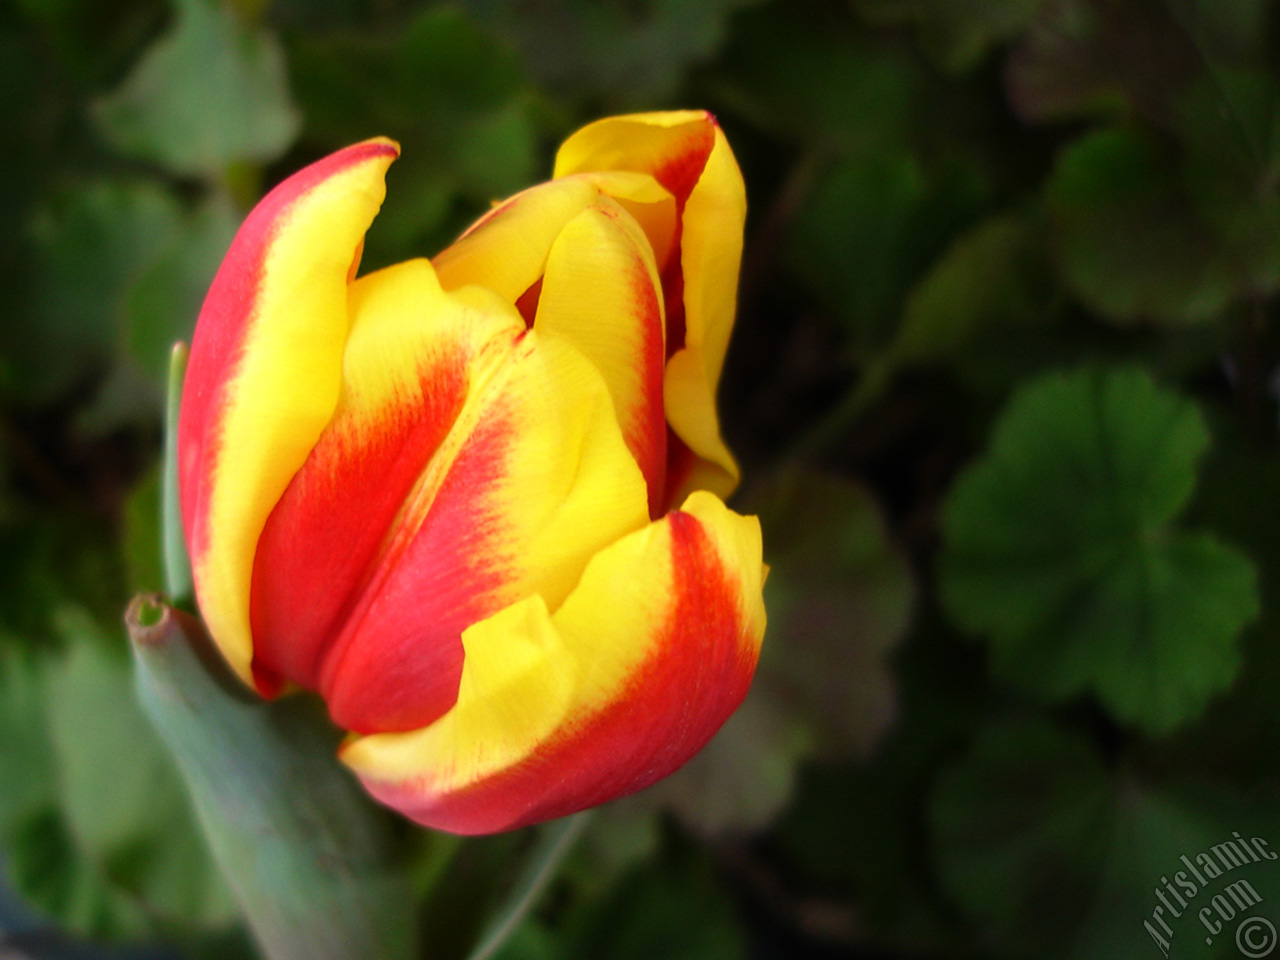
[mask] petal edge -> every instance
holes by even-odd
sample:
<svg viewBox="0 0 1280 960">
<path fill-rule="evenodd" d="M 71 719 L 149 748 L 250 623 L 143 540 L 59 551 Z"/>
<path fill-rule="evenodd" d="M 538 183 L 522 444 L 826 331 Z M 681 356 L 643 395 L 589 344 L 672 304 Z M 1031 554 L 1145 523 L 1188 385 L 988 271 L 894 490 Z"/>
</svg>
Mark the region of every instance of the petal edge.
<svg viewBox="0 0 1280 960">
<path fill-rule="evenodd" d="M 700 491 L 679 510 L 603 550 L 588 566 L 577 589 L 553 615 L 536 597 L 512 606 L 465 633 L 468 657 L 458 706 L 434 725 L 411 733 L 364 737 L 348 743 L 342 755 L 375 797 L 425 825 L 465 834 L 496 832 L 567 814 L 639 790 L 681 766 L 709 740 L 746 695 L 766 625 L 761 592 L 764 575 L 758 521 L 731 513 L 716 497 Z M 628 616 L 618 617 L 620 598 L 629 604 Z"/>
<path fill-rule="evenodd" d="M 385 197 L 384 174 L 399 152 L 395 142 L 380 137 L 339 151 L 285 179 L 254 208 L 240 229 L 211 286 L 200 315 L 185 381 L 179 431 L 179 468 L 183 518 L 199 604 L 214 638 L 236 672 L 251 684 L 250 580 L 257 539 L 273 506 L 328 421 L 337 402 L 347 324 L 346 285 L 363 238 Z"/>
</svg>

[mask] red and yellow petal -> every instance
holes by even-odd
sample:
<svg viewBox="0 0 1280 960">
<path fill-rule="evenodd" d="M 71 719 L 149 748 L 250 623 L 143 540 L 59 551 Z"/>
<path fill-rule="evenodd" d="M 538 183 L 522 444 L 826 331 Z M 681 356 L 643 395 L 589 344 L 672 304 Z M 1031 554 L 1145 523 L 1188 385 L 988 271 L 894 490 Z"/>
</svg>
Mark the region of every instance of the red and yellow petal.
<svg viewBox="0 0 1280 960">
<path fill-rule="evenodd" d="M 627 171 L 648 173 L 673 195 L 681 208 L 701 178 L 708 156 L 715 144 L 717 126 L 713 116 L 706 111 L 689 110 L 633 114 L 602 119 L 579 129 L 562 144 L 557 154 L 553 175 L 557 178 L 595 171 Z"/>
<path fill-rule="evenodd" d="M 568 222 L 604 196 L 612 197 L 643 225 L 662 265 L 673 246 L 675 230 L 675 205 L 672 196 L 649 176 L 624 172 L 614 175 L 570 177 L 544 183 L 516 194 L 496 206 L 472 225 L 461 237 L 432 260 L 444 288 L 450 291 L 470 284 L 484 286 L 515 304 L 542 276 L 552 244 Z"/>
<path fill-rule="evenodd" d="M 603 378 L 586 357 L 568 342 L 526 330 L 512 307 L 482 288 L 466 288 L 448 295 L 476 312 L 506 313 L 506 354 L 474 371 L 461 407 L 448 400 L 450 425 L 429 459 L 412 479 L 400 473 L 392 456 L 381 462 L 401 506 L 367 549 L 362 539 L 358 588 L 334 607 L 331 631 L 320 630 L 303 666 L 339 725 L 359 733 L 411 729 L 430 723 L 454 705 L 462 669 L 464 628 L 535 592 L 554 610 L 571 590 L 589 559 L 604 546 L 648 521 L 645 481 L 625 444 Z M 360 443 L 347 441 L 353 433 L 374 436 L 400 415 L 394 404 L 353 413 L 351 425 L 337 420 L 298 476 L 300 531 L 330 510 L 357 539 L 360 514 L 370 505 L 370 521 L 382 521 L 392 514 L 391 497 L 383 504 L 377 468 L 367 475 Z M 305 606 L 315 579 L 304 583 L 291 606 L 296 611 Z M 286 614 L 279 617 L 281 645 L 291 645 Z M 267 604 L 274 589 L 290 589 L 283 581 L 254 595 Z M 305 548 L 294 566 L 305 564 L 311 553 Z M 263 577 L 275 578 L 263 556 Z M 352 474 L 363 483 L 347 485 Z"/>
<path fill-rule="evenodd" d="M 702 492 L 690 496 L 681 509 L 603 549 L 587 566 L 578 585 L 557 610 L 537 595 L 517 603 L 468 629 L 462 638 L 466 654 L 456 706 L 436 722 L 418 731 L 355 738 L 341 754 L 375 797 L 425 825 L 465 834 L 494 832 L 560 816 L 636 791 L 679 768 L 709 740 L 743 699 L 753 674 L 765 625 L 760 535 L 757 520 L 732 514 L 715 496 Z"/>
<path fill-rule="evenodd" d="M 640 225 L 621 206 L 604 197 L 566 223 L 549 250 L 533 328 L 544 336 L 562 337 L 575 345 L 595 364 L 608 386 L 623 435 L 647 482 L 651 515 L 656 515 L 662 504 L 666 470 L 666 426 L 663 407 L 663 384 L 665 355 L 662 292 L 652 249 Z"/>
<path fill-rule="evenodd" d="M 679 309 L 668 300 L 668 349 L 671 356 L 665 410 L 673 431 L 701 464 L 675 455 L 667 492 L 669 502 L 677 502 L 688 490 L 704 488 L 725 496 L 737 485 L 738 467 L 720 437 L 714 402 L 734 318 L 746 204 L 741 174 L 723 132 L 710 114 L 700 110 L 612 117 L 586 126 L 564 142 L 557 156 L 554 176 L 563 177 L 593 171 L 631 170 L 650 174 L 675 197 L 680 216 L 680 276 L 663 275 L 667 290 L 679 293 Z"/>
<path fill-rule="evenodd" d="M 252 609 L 255 672 L 260 688 L 271 689 L 279 678 L 310 689 L 318 688 L 326 660 L 378 564 L 387 539 L 412 492 L 474 394 L 484 389 L 495 368 L 512 353 L 526 326 L 508 303 L 455 296 L 443 292 L 428 261 L 415 259 L 361 278 L 350 287 L 351 326 L 343 358 L 341 393 L 333 417 L 277 503 L 259 539 L 253 578 Z M 424 701 L 444 699 L 437 712 L 452 703 L 453 689 L 432 694 L 433 687 L 445 681 L 445 669 L 426 682 Z M 433 652 L 425 649 L 417 655 L 418 664 Z"/>
<path fill-rule="evenodd" d="M 236 672 L 248 682 L 251 670 L 250 589 L 255 548 L 267 516 L 329 421 L 339 399 L 343 350 L 348 328 L 347 285 L 364 237 L 384 198 L 384 172 L 399 152 L 390 140 L 376 139 L 342 150 L 293 175 L 269 193 L 247 217 L 214 280 L 201 312 L 187 371 L 179 429 L 179 462 L 183 518 L 199 602 L 213 637 Z"/>
</svg>

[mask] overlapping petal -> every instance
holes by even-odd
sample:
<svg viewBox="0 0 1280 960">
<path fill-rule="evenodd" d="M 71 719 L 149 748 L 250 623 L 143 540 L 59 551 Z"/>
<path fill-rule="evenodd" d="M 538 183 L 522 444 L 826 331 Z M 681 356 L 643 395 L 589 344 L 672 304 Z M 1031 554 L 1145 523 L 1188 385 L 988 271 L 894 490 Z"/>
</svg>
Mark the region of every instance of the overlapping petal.
<svg viewBox="0 0 1280 960">
<path fill-rule="evenodd" d="M 347 285 L 367 230 L 383 201 L 385 171 L 399 152 L 394 142 L 379 138 L 344 149 L 295 174 L 273 190 L 248 216 L 215 278 L 200 315 L 188 365 L 179 430 L 182 515 L 201 607 L 212 634 L 234 669 L 248 681 L 254 646 L 250 626 L 250 587 L 256 543 L 270 511 L 330 419 L 338 400 L 343 352 L 348 330 Z"/>
<path fill-rule="evenodd" d="M 651 514 L 656 515 L 662 505 L 666 468 L 666 425 L 664 417 L 663 388 L 665 352 L 662 291 L 652 250 L 638 222 L 617 204 L 603 198 L 569 221 L 551 246 L 538 299 L 534 329 L 543 335 L 561 337 L 581 349 L 603 375 L 629 448 L 646 479 Z"/>
<path fill-rule="evenodd" d="M 319 685 L 336 722 L 350 730 L 408 729 L 452 703 L 462 667 L 461 629 L 514 601 L 537 593 L 553 609 L 572 588 L 592 554 L 648 521 L 644 480 L 624 444 L 604 382 L 589 361 L 569 344 L 529 332 L 460 418 L 448 450 L 438 453 L 406 505 L 371 583 L 337 641 Z M 431 657 L 446 650 L 453 655 L 442 686 L 431 674 Z M 448 695 L 440 700 L 432 698 L 433 687 Z"/>
<path fill-rule="evenodd" d="M 374 796 L 424 824 L 465 834 L 502 830 L 569 813 L 639 789 L 677 769 L 711 737 L 744 697 L 754 669 L 766 620 L 760 594 L 764 575 L 758 522 L 731 513 L 716 496 L 699 491 L 674 512 L 600 551 L 587 566 L 578 585 L 557 610 L 537 595 L 514 604 L 464 632 L 466 656 L 456 706 L 435 723 L 414 732 L 358 737 L 341 754 Z"/>
<path fill-rule="evenodd" d="M 353 287 L 358 319 L 348 346 L 345 390 L 336 415 L 281 500 L 263 535 L 254 582 L 254 626 L 258 655 L 270 669 L 322 692 L 337 723 L 356 732 L 409 729 L 432 721 L 454 704 L 463 658 L 461 635 L 466 627 L 516 600 L 536 593 L 554 608 L 569 591 L 592 554 L 648 521 L 645 483 L 624 442 L 605 383 L 593 365 L 572 344 L 528 330 L 510 305 L 479 287 L 445 294 L 424 260 L 367 277 Z"/>
<path fill-rule="evenodd" d="M 663 264 L 671 251 L 676 230 L 676 211 L 673 197 L 651 177 L 630 171 L 604 177 L 592 176 L 565 177 L 527 189 L 497 205 L 433 260 L 443 287 L 453 290 L 468 284 L 481 284 L 514 303 L 541 279 L 551 247 L 567 223 L 605 195 L 614 199 L 642 224 Z"/>
<path fill-rule="evenodd" d="M 675 198 L 680 226 L 677 261 L 662 276 L 668 294 L 667 306 L 669 362 L 666 377 L 666 415 L 675 434 L 692 453 L 690 458 L 673 448 L 667 490 L 668 502 L 674 503 L 693 489 L 708 489 L 726 497 L 737 484 L 738 468 L 720 435 L 715 398 L 733 322 L 746 207 L 745 188 L 730 147 L 715 119 L 703 110 L 629 115 L 602 120 L 580 129 L 563 144 L 556 158 L 555 177 L 560 178 L 596 171 L 632 171 L 651 174 Z"/>
<path fill-rule="evenodd" d="M 261 687 L 272 689 L 274 677 L 317 689 L 325 662 L 365 588 L 392 529 L 425 470 L 447 439 L 470 398 L 483 389 L 497 366 L 510 356 L 525 327 L 512 308 L 495 297 L 480 304 L 442 292 L 428 261 L 416 259 L 357 280 L 349 289 L 350 331 L 343 356 L 341 392 L 331 420 L 278 501 L 259 538 L 253 579 L 252 616 L 255 673 Z"/>
</svg>

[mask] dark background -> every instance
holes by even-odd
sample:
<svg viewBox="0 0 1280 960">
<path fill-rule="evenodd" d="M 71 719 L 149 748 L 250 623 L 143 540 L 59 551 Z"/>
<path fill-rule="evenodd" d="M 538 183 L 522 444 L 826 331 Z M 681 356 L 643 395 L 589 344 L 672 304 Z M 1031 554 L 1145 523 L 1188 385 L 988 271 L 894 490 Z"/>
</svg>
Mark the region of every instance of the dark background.
<svg viewBox="0 0 1280 960">
<path fill-rule="evenodd" d="M 157 524 L 163 381 L 170 343 L 189 336 L 205 288 L 243 214 L 271 183 L 336 147 L 380 133 L 404 145 L 365 255 L 365 269 L 437 251 L 492 201 L 548 176 L 555 144 L 579 124 L 609 113 L 685 106 L 713 109 L 743 165 L 750 205 L 740 315 L 720 398 L 725 431 L 747 478 L 733 505 L 765 520 L 770 628 L 754 693 L 710 749 L 674 779 L 603 811 L 504 958 L 1156 958 L 1161 950 L 1147 930 L 1164 877 L 1236 831 L 1280 844 L 1280 652 L 1273 600 L 1280 546 L 1276 292 L 1280 284 L 1280 22 L 1269 0 L 469 0 L 446 5 L 379 0 L 6 0 L 0 9 L 0 863 L 12 892 L 0 896 L 0 956 L 78 956 L 76 944 L 115 944 L 120 956 L 251 957 L 251 949 L 203 848 L 174 771 L 135 703 L 120 613 L 131 592 L 161 587 Z M 434 958 L 458 957 L 525 840 L 519 835 L 462 843 L 420 837 L 419 887 Z M 1172 955 L 1238 957 L 1230 923 L 1211 944 L 1197 915 L 1225 878 L 1172 923 Z M 1249 912 L 1280 922 L 1280 865 L 1262 861 L 1239 869 L 1265 898 Z"/>
</svg>

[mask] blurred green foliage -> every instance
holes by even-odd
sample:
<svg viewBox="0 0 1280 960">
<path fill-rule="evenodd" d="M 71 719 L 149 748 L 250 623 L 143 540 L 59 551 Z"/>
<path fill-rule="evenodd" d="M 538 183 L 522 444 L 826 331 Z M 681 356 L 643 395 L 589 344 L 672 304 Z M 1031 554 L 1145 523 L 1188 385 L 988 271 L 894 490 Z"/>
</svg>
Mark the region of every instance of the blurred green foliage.
<svg viewBox="0 0 1280 960">
<path fill-rule="evenodd" d="M 1199 714 L 1207 697 L 1230 685 L 1240 665 L 1234 646 L 1242 627 L 1257 615 L 1256 583 L 1250 561 L 1209 535 L 1169 529 L 1194 490 L 1194 467 L 1210 442 L 1202 419 L 1191 403 L 1159 388 L 1140 369 L 1083 369 L 1040 377 L 1017 393 L 995 427 L 988 456 L 973 464 L 953 488 L 943 520 L 945 543 L 938 568 L 942 598 L 955 623 L 992 641 L 992 670 L 1024 689 L 1058 701 L 1090 688 L 1115 718 L 1159 733 Z"/>
<path fill-rule="evenodd" d="M 1280 11 L 1272 0 L 180 0 L 11 0 L 0 8 L 0 576 L 0 867 L 26 907 L 0 916 L 0 953 L 55 957 L 79 942 L 144 944 L 168 957 L 245 958 L 251 951 L 167 760 L 134 700 L 119 615 L 130 591 L 160 588 L 159 469 L 164 380 L 170 343 L 189 337 L 203 292 L 244 213 L 265 189 L 298 166 L 354 140 L 385 133 L 405 147 L 365 253 L 368 268 L 436 251 L 492 201 L 546 176 L 555 142 L 581 122 L 622 110 L 704 105 L 717 113 L 744 167 L 751 205 L 738 326 L 720 398 L 725 429 L 748 478 L 737 505 L 761 514 L 766 530 L 770 632 L 753 694 L 707 751 L 671 780 L 604 810 L 503 958 L 1060 957 L 1127 960 L 1162 949 L 1148 929 L 1167 875 L 1236 832 L 1279 845 L 1280 625 L 1270 600 L 1279 586 Z M 453 842 L 397 825 L 413 869 L 433 958 L 461 957 L 511 879 L 524 836 Z M 1231 930 L 1207 939 L 1193 910 L 1209 903 L 1211 883 L 1171 927 L 1172 956 L 1237 956 Z M 1265 898 L 1255 911 L 1280 923 L 1280 867 L 1264 859 L 1238 870 Z"/>
</svg>

